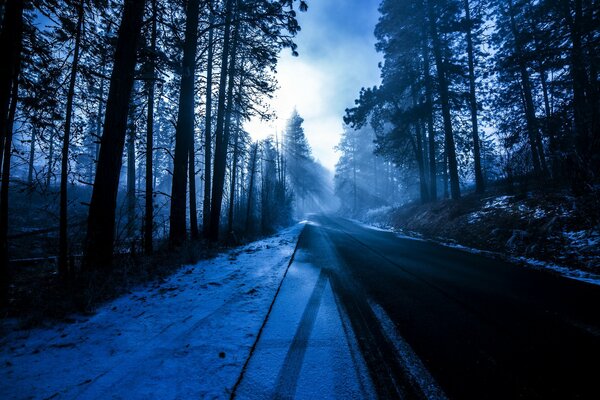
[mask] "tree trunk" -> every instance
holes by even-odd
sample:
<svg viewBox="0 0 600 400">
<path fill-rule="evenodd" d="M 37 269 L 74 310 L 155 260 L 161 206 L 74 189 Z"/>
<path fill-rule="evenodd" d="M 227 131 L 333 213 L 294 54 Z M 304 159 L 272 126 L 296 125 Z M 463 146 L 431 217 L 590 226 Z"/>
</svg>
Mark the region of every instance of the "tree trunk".
<svg viewBox="0 0 600 400">
<path fill-rule="evenodd" d="M 104 110 L 104 98 L 105 78 L 99 78 L 101 79 L 99 91 L 97 118 L 96 124 L 95 151 L 94 163 L 98 163 L 97 162 L 99 158 L 100 144 L 103 127 L 103 119 L 102 121 Z M 93 173 L 90 176 L 90 181 L 94 180 Z M 103 65 L 105 61 L 105 57 L 102 57 Z M 103 67 L 102 71 L 104 76 L 105 68 Z"/>
<path fill-rule="evenodd" d="M 455 145 L 452 125 L 449 94 L 449 88 L 446 73 L 446 66 L 442 54 L 443 54 L 442 45 L 437 28 L 437 20 L 432 0 L 428 0 L 428 11 L 430 28 L 436 65 L 444 125 L 445 137 L 445 151 L 447 155 L 450 183 L 450 190 L 452 199 L 457 200 L 461 198 Z"/>
<path fill-rule="evenodd" d="M 128 112 L 133 84 L 138 42 L 140 37 L 144 10 L 145 0 L 126 0 L 117 41 L 115 56 L 106 108 L 106 113 L 96 174 L 89 212 L 85 251 L 84 268 L 86 272 L 104 268 L 110 268 L 112 262 L 115 228 L 115 213 L 120 171 L 122 164 L 122 157 L 126 133 Z"/>
<path fill-rule="evenodd" d="M 437 174 L 435 137 L 434 122 L 433 95 L 432 82 L 432 78 L 430 74 L 430 59 L 428 39 L 429 36 L 427 30 L 425 21 L 424 20 L 423 29 L 424 39 L 422 53 L 423 51 L 424 67 L 425 99 L 427 106 L 427 117 L 428 140 L 429 162 L 429 179 L 430 199 L 434 201 L 437 199 Z"/>
<path fill-rule="evenodd" d="M 127 220 L 127 239 L 131 241 L 131 250 L 134 250 L 135 221 L 136 189 L 136 177 L 135 154 L 136 127 L 135 122 L 135 106 L 134 104 L 130 106 L 130 124 L 127 143 L 127 189 L 126 198 Z"/>
<path fill-rule="evenodd" d="M 21 64 L 22 41 L 23 35 L 23 9 L 25 1 L 17 0 L 10 0 L 5 6 L 5 13 L 6 21 L 0 37 L 0 52 L 5 58 L 0 64 L 0 123 L 0 141 L 2 145 L 0 153 L 0 161 L 2 165 L 2 181 L 0 191 L 0 307 L 6 305 L 8 300 L 9 271 L 8 266 L 8 199 L 13 129 L 14 120 L 18 98 L 18 83 Z"/>
<path fill-rule="evenodd" d="M 243 74 L 240 78 L 238 85 L 237 102 L 237 107 L 236 123 L 234 137 L 234 149 L 232 163 L 232 167 L 229 204 L 228 219 L 228 234 L 233 234 L 233 227 L 236 186 L 236 177 L 238 165 L 239 149 L 239 136 L 241 129 L 241 101 L 244 82 Z M 242 69 L 245 62 L 245 60 L 243 56 L 240 65 Z M 234 74 L 230 78 L 230 86 L 234 84 L 233 80 Z M 230 120 L 232 116 L 232 112 L 230 108 L 228 117 Z M 229 132 L 229 125 L 225 130 Z M 236 63 L 233 60 L 232 66 Z"/>
<path fill-rule="evenodd" d="M 414 152 L 419 174 L 420 199 L 423 204 L 429 201 L 429 190 L 427 185 L 426 168 L 423 145 L 422 123 L 420 119 L 414 122 L 415 137 L 411 137 L 411 144 Z M 413 86 L 412 91 L 412 102 L 413 108 L 417 108 L 418 104 L 418 95 L 417 88 Z"/>
<path fill-rule="evenodd" d="M 248 198 L 246 214 L 246 223 L 245 230 L 246 234 L 250 233 L 251 224 L 252 220 L 251 216 L 252 206 L 253 190 L 255 178 L 256 168 L 256 163 L 258 148 L 258 142 L 256 142 L 252 151 L 252 156 L 249 186 L 248 191 Z"/>
<path fill-rule="evenodd" d="M 562 0 L 565 15 L 569 30 L 571 44 L 570 59 L 570 74 L 572 79 L 573 101 L 573 105 L 575 128 L 575 139 L 576 149 L 579 156 L 584 165 L 578 166 L 583 170 L 581 175 L 585 178 L 592 171 L 585 171 L 590 167 L 589 162 L 593 153 L 591 152 L 593 139 L 588 117 L 589 113 L 588 99 L 586 95 L 586 90 L 590 91 L 594 89 L 590 87 L 584 59 L 582 32 L 583 16 L 583 5 L 582 0 L 566 1 Z M 573 7 L 573 16 L 570 8 Z"/>
<path fill-rule="evenodd" d="M 211 13 L 210 22 L 211 27 L 209 31 L 208 46 L 207 72 L 206 106 L 205 131 L 204 178 L 203 215 L 202 213 L 203 231 L 203 236 L 208 236 L 209 230 L 211 202 L 212 166 L 212 91 L 214 47 L 214 29 L 212 26 L 214 23 L 214 17 Z"/>
<path fill-rule="evenodd" d="M 29 154 L 28 171 L 28 184 L 32 186 L 33 180 L 34 161 L 35 157 L 35 146 L 37 133 L 37 128 L 34 126 L 32 126 L 31 133 L 30 150 Z"/>
<path fill-rule="evenodd" d="M 235 197 L 236 177 L 238 156 L 239 136 L 239 126 L 237 126 L 234 133 L 233 153 L 231 171 L 230 196 L 229 200 L 228 221 L 228 234 L 231 235 L 233 234 L 233 223 L 234 215 Z"/>
<path fill-rule="evenodd" d="M 52 174 L 52 170 L 54 162 L 54 138 L 55 134 L 53 129 L 52 128 L 50 135 L 49 142 L 48 161 L 47 166 L 48 170 L 46 178 L 46 187 L 49 188 L 51 182 Z"/>
<path fill-rule="evenodd" d="M 532 155 L 532 161 L 535 175 L 540 176 L 542 172 L 542 161 L 539 152 L 537 137 L 539 134 L 535 112 L 529 73 L 526 65 L 522 48 L 520 35 L 517 28 L 512 0 L 508 0 L 509 10 L 511 29 L 515 42 L 515 54 L 519 64 L 519 69 L 521 77 L 522 91 L 524 102 L 525 113 L 527 124 L 528 137 Z"/>
<path fill-rule="evenodd" d="M 68 234 L 67 230 L 68 224 L 67 208 L 68 196 L 68 191 L 67 187 L 68 181 L 69 150 L 70 144 L 71 125 L 76 81 L 80 54 L 80 47 L 84 18 L 84 0 L 80 0 L 78 7 L 78 18 L 75 36 L 75 42 L 67 98 L 65 124 L 65 128 L 63 140 L 61 166 L 60 201 L 59 240 L 59 252 L 58 263 L 59 275 L 63 280 L 67 280 L 70 274 L 70 269 L 68 263 Z"/>
<path fill-rule="evenodd" d="M 10 144 L 8 140 L 8 132 L 11 128 L 9 118 L 13 89 L 13 85 L 18 84 L 18 74 L 20 69 L 22 45 L 23 27 L 23 13 L 24 5 L 30 1 L 22 0 L 7 0 L 4 6 L 5 18 L 0 37 L 0 53 L 3 59 L 0 63 L 0 166 L 4 165 L 3 161 L 6 145 L 10 148 Z"/>
<path fill-rule="evenodd" d="M 170 233 L 169 238 L 171 246 L 178 246 L 186 240 L 186 189 L 188 178 L 188 164 L 189 150 L 194 132 L 194 88 L 196 56 L 198 34 L 199 0 L 189 0 L 187 5 L 185 39 L 180 86 L 179 107 L 176 131 L 176 137 L 171 196 L 170 223 Z"/>
<path fill-rule="evenodd" d="M 157 15 L 156 0 L 152 0 L 152 21 L 150 43 L 151 52 L 152 54 L 149 61 L 149 79 L 147 83 L 148 92 L 146 141 L 145 168 L 145 202 L 144 237 L 144 250 L 147 255 L 153 253 L 153 175 L 153 158 L 154 136 L 154 108 L 155 86 L 155 77 L 156 63 L 155 59 L 157 28 Z"/>
<path fill-rule="evenodd" d="M 228 72 L 232 72 L 228 66 L 230 54 L 230 47 L 231 25 L 233 10 L 233 0 L 227 0 L 226 4 L 225 17 L 223 47 L 222 51 L 221 70 L 217 110 L 217 118 L 215 136 L 215 147 L 214 170 L 211 201 L 211 211 L 209 225 L 209 240 L 214 242 L 218 240 L 219 234 L 220 215 L 221 211 L 226 166 L 227 146 L 227 138 L 224 131 L 224 125 L 226 113 L 226 93 Z M 235 45 L 232 52 L 235 53 Z M 235 54 L 231 54 L 233 60 Z"/>
<path fill-rule="evenodd" d="M 472 27 L 473 22 L 471 18 L 469 0 L 464 0 L 463 2 L 465 13 L 467 48 L 469 75 L 469 98 L 471 117 L 473 146 L 474 164 L 474 170 L 476 189 L 477 194 L 485 192 L 485 185 L 483 177 L 481 163 L 480 140 L 478 132 L 478 111 L 476 94 L 475 63 L 473 46 Z"/>
<path fill-rule="evenodd" d="M 195 147 L 194 138 L 192 138 L 189 148 L 189 154 L 188 158 L 189 162 L 189 196 L 190 218 L 190 233 L 192 239 L 197 239 L 199 235 L 198 227 L 197 210 L 196 178 L 195 163 Z"/>
<path fill-rule="evenodd" d="M 425 165 L 423 153 L 422 142 L 422 137 L 421 126 L 420 122 L 417 122 L 414 127 L 416 136 L 414 140 L 417 144 L 413 144 L 416 155 L 417 164 L 419 172 L 420 191 L 420 195 L 421 203 L 425 203 L 429 201 L 429 191 L 427 186 L 427 182 L 425 170 Z"/>
</svg>

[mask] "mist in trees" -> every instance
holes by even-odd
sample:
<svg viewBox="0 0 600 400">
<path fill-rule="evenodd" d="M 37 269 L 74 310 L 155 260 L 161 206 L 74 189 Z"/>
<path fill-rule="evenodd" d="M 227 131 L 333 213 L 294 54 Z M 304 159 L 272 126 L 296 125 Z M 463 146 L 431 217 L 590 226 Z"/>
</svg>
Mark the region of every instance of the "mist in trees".
<svg viewBox="0 0 600 400">
<path fill-rule="evenodd" d="M 489 185 L 569 186 L 574 194 L 589 192 L 597 183 L 600 165 L 598 156 L 600 97 L 598 48 L 600 44 L 600 24 L 596 1 L 460 0 L 383 0 L 380 5 L 381 16 L 375 30 L 376 47 L 383 57 L 380 86 L 361 89 L 354 107 L 346 110 L 345 120 L 347 128 L 339 146 L 341 157 L 336 169 L 336 190 L 347 210 L 371 208 L 397 201 L 388 197 L 378 200 L 379 189 L 372 190 L 373 184 L 366 184 L 373 173 L 375 160 L 392 163 L 401 191 L 405 192 L 402 202 L 417 198 L 424 203 L 441 198 L 459 199 L 468 190 L 483 193 Z M 374 155 L 366 157 L 368 145 Z"/>
<path fill-rule="evenodd" d="M 251 118 L 273 118 L 267 105 L 276 88 L 277 59 L 283 50 L 298 55 L 294 38 L 300 29 L 296 13 L 309 7 L 303 0 L 67 0 L 7 0 L 0 2 L 0 171 L 0 285 L 4 302 L 10 278 L 9 260 L 56 257 L 60 279 L 66 285 L 85 286 L 110 272 L 116 258 L 176 250 L 191 243 L 233 243 L 272 231 L 309 212 L 340 210 L 352 214 L 415 200 L 425 203 L 447 198 L 457 201 L 471 192 L 483 193 L 495 186 L 569 187 L 575 195 L 587 193 L 597 185 L 600 172 L 600 40 L 597 0 L 383 0 L 379 8 L 381 15 L 374 32 L 381 57 L 381 84 L 359 91 L 355 105 L 346 110 L 335 177 L 316 160 L 307 141 L 303 117 L 295 110 L 282 131 L 265 132 L 266 140 L 254 141 L 243 126 Z M 332 186 L 340 202 L 333 201 Z"/>
<path fill-rule="evenodd" d="M 300 217 L 306 213 L 336 210 L 336 203 L 331 191 L 331 177 L 329 172 L 313 158 L 310 146 L 306 138 L 303 126 L 303 119 L 295 109 L 287 122 L 283 137 L 283 157 L 281 162 L 285 181 L 289 182 L 293 191 L 296 215 Z"/>
<path fill-rule="evenodd" d="M 269 233 L 293 221 L 297 190 L 304 202 L 314 191 L 294 183 L 288 173 L 301 165 L 288 166 L 283 137 L 253 142 L 242 126 L 250 117 L 271 118 L 265 100 L 276 88 L 275 68 L 281 50 L 297 54 L 293 38 L 300 29 L 295 13 L 308 9 L 305 1 L 237 0 L 210 1 L 204 0 L 131 0 L 112 2 L 97 0 L 8 0 L 2 3 L 0 49 L 2 56 L 0 82 L 2 177 L 0 218 L 2 300 L 5 301 L 10 278 L 9 260 L 44 255 L 56 255 L 59 274 L 64 284 L 83 289 L 110 272 L 116 256 L 151 253 L 168 245 L 172 250 L 192 240 L 237 242 L 244 238 Z M 44 234 L 43 245 L 32 251 L 23 247 L 23 239 Z M 310 169 L 319 177 L 318 166 Z"/>
</svg>

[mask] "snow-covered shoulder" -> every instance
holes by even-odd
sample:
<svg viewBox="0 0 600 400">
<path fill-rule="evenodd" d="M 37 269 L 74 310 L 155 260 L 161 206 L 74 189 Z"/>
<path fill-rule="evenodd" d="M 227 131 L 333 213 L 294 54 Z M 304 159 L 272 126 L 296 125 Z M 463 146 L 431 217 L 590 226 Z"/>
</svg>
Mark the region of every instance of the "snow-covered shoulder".
<svg viewBox="0 0 600 400">
<path fill-rule="evenodd" d="M 276 235 L 183 268 L 163 282 L 139 290 L 106 304 L 90 318 L 77 317 L 74 323 L 10 332 L 0 341 L 0 381 L 11 384 L 0 385 L 0 399 L 27 398 L 159 398 L 163 399 L 186 398 L 227 398 L 240 372 L 295 248 L 300 233 L 304 225 L 298 224 Z"/>
</svg>

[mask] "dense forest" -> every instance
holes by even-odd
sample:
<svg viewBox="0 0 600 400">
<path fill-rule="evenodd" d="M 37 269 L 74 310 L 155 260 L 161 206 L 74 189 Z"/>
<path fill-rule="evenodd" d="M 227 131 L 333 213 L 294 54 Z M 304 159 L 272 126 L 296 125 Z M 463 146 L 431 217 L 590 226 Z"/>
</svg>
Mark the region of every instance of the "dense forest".
<svg viewBox="0 0 600 400">
<path fill-rule="evenodd" d="M 346 211 L 352 213 L 418 199 L 424 203 L 443 198 L 460 199 L 465 192 L 483 193 L 491 185 L 568 188 L 573 195 L 589 193 L 597 186 L 600 167 L 600 2 L 593 0 L 508 0 L 498 1 L 476 0 L 383 0 L 380 5 L 381 16 L 375 30 L 376 48 L 383 56 L 380 86 L 362 89 L 354 107 L 346 110 L 346 129 L 338 148 L 342 155 L 336 169 L 336 191 Z M 391 197 L 389 190 L 401 191 L 399 197 Z"/>
<path fill-rule="evenodd" d="M 0 213 L 1 277 L 2 301 L 6 301 L 12 273 L 9 265 L 23 261 L 30 264 L 55 258 L 60 282 L 82 290 L 110 272 L 116 257 L 173 250 L 190 241 L 230 243 L 268 233 L 289 223 L 297 214 L 316 204 L 323 191 L 318 185 L 328 174 L 313 158 L 302 128 L 302 118 L 294 112 L 284 132 L 269 132 L 271 137 L 254 143 L 242 125 L 250 118 L 273 118 L 266 101 L 276 89 L 276 64 L 283 49 L 298 55 L 293 38 L 300 29 L 295 12 L 308 9 L 304 1 L 238 0 L 209 1 L 205 0 L 68 0 L 8 0 L 0 2 L 0 55 L 1 154 L 2 176 Z"/>
</svg>

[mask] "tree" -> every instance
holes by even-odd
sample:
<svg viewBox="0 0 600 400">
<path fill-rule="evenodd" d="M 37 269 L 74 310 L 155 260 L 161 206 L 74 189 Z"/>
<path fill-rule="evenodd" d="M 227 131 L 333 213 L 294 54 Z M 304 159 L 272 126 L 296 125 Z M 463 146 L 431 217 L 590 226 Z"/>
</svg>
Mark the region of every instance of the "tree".
<svg viewBox="0 0 600 400">
<path fill-rule="evenodd" d="M 110 268 L 112 263 L 115 220 L 116 199 L 126 131 L 129 106 L 134 79 L 134 73 L 138 45 L 142 26 L 145 0 L 126 0 L 118 33 L 114 61 L 106 107 L 104 126 L 88 218 L 84 266 L 86 273 L 103 268 Z"/>
<path fill-rule="evenodd" d="M 208 37 L 208 50 L 206 86 L 206 103 L 205 122 L 204 145 L 205 150 L 204 167 L 204 185 L 203 208 L 202 220 L 203 222 L 203 235 L 207 236 L 209 232 L 208 229 L 210 221 L 210 216 L 212 173 L 212 101 L 213 75 L 214 43 L 214 17 L 211 12 L 210 19 L 210 25 Z"/>
<path fill-rule="evenodd" d="M 5 59 L 0 65 L 0 164 L 2 164 L 2 183 L 0 191 L 0 306 L 6 304 L 9 277 L 8 266 L 8 194 L 10 175 L 10 162 L 12 147 L 13 124 L 18 98 L 18 83 L 21 66 L 21 57 L 24 23 L 23 11 L 28 2 L 19 0 L 8 0 L 5 5 L 4 12 L 5 21 L 0 34 L 0 53 Z"/>
<path fill-rule="evenodd" d="M 149 51 L 150 55 L 147 65 L 148 70 L 147 91 L 148 98 L 147 103 L 146 133 L 145 176 L 145 208 L 144 231 L 144 249 L 146 254 L 151 254 L 153 251 L 153 228 L 154 220 L 153 216 L 154 212 L 153 163 L 154 131 L 155 86 L 157 41 L 157 21 L 158 17 L 157 0 L 152 0 L 152 14 Z"/>
<path fill-rule="evenodd" d="M 442 56 L 449 51 L 448 47 L 443 45 L 438 28 L 440 24 L 440 16 L 439 11 L 436 7 L 433 0 L 426 0 L 427 4 L 427 11 L 432 45 L 437 73 L 438 83 L 443 120 L 445 141 L 445 155 L 448 161 L 448 166 L 452 199 L 456 200 L 460 198 L 460 188 L 454 136 L 451 117 L 447 62 Z"/>
<path fill-rule="evenodd" d="M 186 25 L 184 51 L 179 97 L 179 110 L 177 120 L 175 150 L 171 198 L 170 229 L 169 239 L 172 246 L 181 244 L 186 239 L 186 190 L 188 175 L 188 159 L 193 140 L 194 126 L 194 87 L 198 34 L 199 0 L 189 0 L 186 9 Z"/>
<path fill-rule="evenodd" d="M 474 163 L 474 170 L 476 189 L 478 193 L 484 193 L 484 182 L 481 164 L 481 156 L 478 123 L 478 109 L 476 91 L 475 64 L 473 32 L 474 21 L 471 17 L 471 8 L 469 0 L 463 0 L 465 16 L 465 29 L 467 45 L 467 51 L 469 75 L 469 98 L 471 117 Z"/>
<path fill-rule="evenodd" d="M 65 124 L 63 140 L 61 167 L 60 202 L 59 254 L 59 273 L 63 279 L 67 279 L 70 274 L 70 267 L 68 263 L 68 230 L 67 207 L 68 195 L 67 191 L 70 141 L 71 133 L 71 125 L 75 92 L 75 85 L 77 77 L 79 64 L 81 40 L 83 34 L 84 14 L 84 0 L 79 0 L 77 7 L 77 22 L 75 30 L 73 57 L 71 67 L 67 97 Z"/>
</svg>

